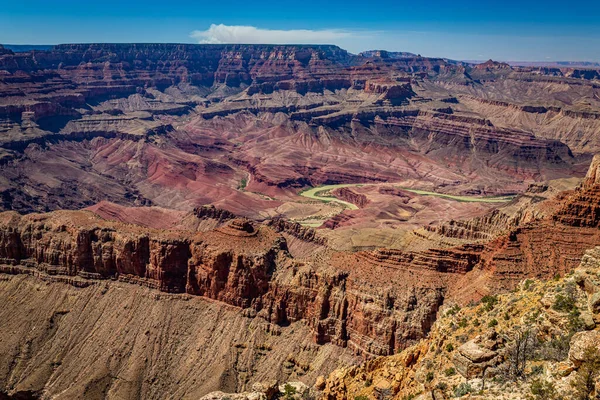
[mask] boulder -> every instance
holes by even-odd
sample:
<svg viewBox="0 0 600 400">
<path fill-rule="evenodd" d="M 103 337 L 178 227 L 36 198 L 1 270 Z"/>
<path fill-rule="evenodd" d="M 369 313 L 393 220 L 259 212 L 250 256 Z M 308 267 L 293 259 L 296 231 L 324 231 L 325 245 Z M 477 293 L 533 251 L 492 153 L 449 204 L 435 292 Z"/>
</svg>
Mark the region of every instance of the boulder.
<svg viewBox="0 0 600 400">
<path fill-rule="evenodd" d="M 326 380 L 325 380 L 324 376 L 320 375 L 321 376 L 317 377 L 314 387 L 318 390 L 321 391 L 325 388 L 326 384 Z"/>
<path fill-rule="evenodd" d="M 493 329 L 492 330 L 487 333 L 467 342 L 459 347 L 452 360 L 458 372 L 467 379 L 481 377 L 488 368 L 492 368 L 498 365 L 503 360 L 497 350 L 502 340 Z"/>
<path fill-rule="evenodd" d="M 277 380 L 269 380 L 271 381 L 259 382 L 253 384 L 252 389 L 253 392 L 257 392 L 264 393 L 267 400 L 271 400 L 276 398 L 279 393 L 279 386 Z"/>
<path fill-rule="evenodd" d="M 585 357 L 585 352 L 589 347 L 593 347 L 600 350 L 600 331 L 582 331 L 584 332 L 579 332 L 574 335 L 573 336 L 570 343 L 570 349 L 568 358 L 571 363 L 577 367 L 584 361 Z"/>
<path fill-rule="evenodd" d="M 594 313 L 600 313 L 600 292 L 597 292 L 592 295 L 589 298 L 588 302 L 590 310 Z"/>
</svg>

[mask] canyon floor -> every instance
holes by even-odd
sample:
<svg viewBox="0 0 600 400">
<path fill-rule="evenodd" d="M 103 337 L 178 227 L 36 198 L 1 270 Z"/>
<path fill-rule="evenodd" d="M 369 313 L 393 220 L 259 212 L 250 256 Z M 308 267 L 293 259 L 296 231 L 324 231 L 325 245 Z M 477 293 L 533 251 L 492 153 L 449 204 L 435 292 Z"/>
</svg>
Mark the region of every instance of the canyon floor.
<svg viewBox="0 0 600 400">
<path fill-rule="evenodd" d="M 456 393 L 454 386 L 479 384 L 462 358 L 452 367 L 455 351 L 427 351 L 446 346 L 451 334 L 456 349 L 487 333 L 480 328 L 457 332 L 447 310 L 469 306 L 459 316 L 469 319 L 480 301 L 522 289 L 525 281 L 545 282 L 570 275 L 600 242 L 600 121 L 600 71 L 592 68 L 509 65 L 492 61 L 480 64 L 376 51 L 353 55 L 335 46 L 124 44 L 75 44 L 18 53 L 0 47 L 0 298 L 0 399 L 207 398 L 272 399 L 274 383 L 292 382 L 299 396 L 333 399 L 422 397 L 437 400 Z M 538 283 L 531 301 L 536 303 L 557 285 Z M 574 380 L 579 363 L 560 364 Z M 429 371 L 456 368 L 447 379 Z M 515 311 L 506 321 L 507 328 L 524 313 Z M 529 393 L 506 386 L 520 399 Z M 493 359 L 502 364 L 496 347 Z"/>
</svg>

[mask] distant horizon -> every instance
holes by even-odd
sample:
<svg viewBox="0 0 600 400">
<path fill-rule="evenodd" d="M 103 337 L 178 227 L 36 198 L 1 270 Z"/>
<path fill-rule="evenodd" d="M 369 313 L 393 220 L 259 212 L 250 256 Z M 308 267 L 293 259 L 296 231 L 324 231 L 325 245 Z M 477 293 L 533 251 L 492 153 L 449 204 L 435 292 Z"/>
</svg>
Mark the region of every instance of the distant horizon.
<svg viewBox="0 0 600 400">
<path fill-rule="evenodd" d="M 231 0 L 225 4 L 192 0 L 180 0 L 176 5 L 160 0 L 110 0 L 82 2 L 78 0 L 30 0 L 26 2 L 6 2 L 0 9 L 0 42 L 19 44 L 121 42 L 136 43 L 294 43 L 335 44 L 355 54 L 374 48 L 419 53 L 424 56 L 463 60 L 517 60 L 522 61 L 573 60 L 600 61 L 600 2 L 578 3 L 578 7 L 569 7 L 556 0 L 548 0 L 543 4 L 513 0 L 498 2 L 430 0 L 424 3 L 411 0 L 374 0 L 368 3 L 357 0 L 305 0 L 300 4 L 283 3 L 278 0 L 266 0 L 250 3 L 244 0 Z"/>
<path fill-rule="evenodd" d="M 200 43 L 178 42 L 98 42 L 91 41 L 87 42 L 65 42 L 49 44 L 47 43 L 25 43 L 21 44 L 17 43 L 0 43 L 4 47 L 9 49 L 12 47 L 29 47 L 34 49 L 21 51 L 39 50 L 42 51 L 45 49 L 35 49 L 35 47 L 52 47 L 62 45 L 93 44 L 160 44 L 183 45 L 254 45 L 277 46 L 336 46 L 354 55 L 358 55 L 361 53 L 372 51 L 384 51 L 392 53 L 410 53 L 427 58 L 440 58 L 455 61 L 475 64 L 480 63 L 484 63 L 491 60 L 497 62 L 502 62 L 510 64 L 512 66 L 519 66 L 518 63 L 529 64 L 553 64 L 566 63 L 575 64 L 579 63 L 584 64 L 597 64 L 593 66 L 600 66 L 600 61 L 580 59 L 534 60 L 522 60 L 500 59 L 489 58 L 487 59 L 458 59 L 433 55 L 425 55 L 411 51 L 397 50 L 391 50 L 383 48 L 371 48 L 357 52 L 352 52 L 339 45 L 332 43 Z"/>
</svg>

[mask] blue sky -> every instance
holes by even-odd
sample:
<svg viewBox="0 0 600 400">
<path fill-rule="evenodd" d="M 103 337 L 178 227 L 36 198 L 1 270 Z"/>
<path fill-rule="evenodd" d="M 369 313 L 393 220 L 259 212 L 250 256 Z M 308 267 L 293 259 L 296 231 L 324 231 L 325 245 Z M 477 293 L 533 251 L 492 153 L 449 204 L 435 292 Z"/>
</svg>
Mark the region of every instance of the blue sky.
<svg viewBox="0 0 600 400">
<path fill-rule="evenodd" d="M 436 0 L 355 1 L 351 0 L 258 1 L 143 0 L 127 1 L 105 0 L 101 1 L 67 0 L 0 0 L 0 43 L 23 44 L 48 44 L 82 42 L 176 42 L 181 43 L 216 42 L 259 42 L 334 43 L 352 52 L 380 48 L 460 59 L 535 60 L 577 60 L 600 61 L 600 1 L 559 2 L 552 0 L 540 2 L 506 0 L 502 1 Z"/>
</svg>

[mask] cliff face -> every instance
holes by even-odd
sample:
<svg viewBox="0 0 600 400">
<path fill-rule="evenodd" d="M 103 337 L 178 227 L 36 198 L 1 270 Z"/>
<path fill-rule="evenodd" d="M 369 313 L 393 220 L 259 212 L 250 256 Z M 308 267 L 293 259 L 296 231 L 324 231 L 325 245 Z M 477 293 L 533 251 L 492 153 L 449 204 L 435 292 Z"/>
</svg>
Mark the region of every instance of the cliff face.
<svg viewBox="0 0 600 400">
<path fill-rule="evenodd" d="M 485 164 L 503 170 L 512 170 L 517 173 L 531 174 L 538 166 L 552 164 L 557 166 L 573 159 L 571 152 L 567 146 L 558 141 L 544 140 L 524 131 L 495 127 L 489 121 L 482 119 L 436 112 L 419 112 L 400 116 L 380 117 L 375 119 L 375 125 L 382 134 L 391 135 L 402 135 L 407 139 L 418 143 L 420 149 L 428 154 L 436 154 L 450 162 L 464 165 L 468 163 L 469 158 L 485 158 Z"/>
<path fill-rule="evenodd" d="M 49 397 L 62 400 L 114 398 L 175 399 L 188 398 L 197 399 L 214 390 L 239 391 L 247 390 L 256 382 L 271 380 L 300 380 L 310 385 L 320 375 L 328 374 L 334 368 L 356 362 L 350 350 L 329 344 L 320 346 L 313 342 L 310 328 L 302 321 L 281 328 L 260 318 L 252 318 L 243 310 L 197 296 L 182 294 L 165 294 L 145 287 L 107 280 L 86 280 L 86 287 L 67 285 L 59 281 L 60 276 L 0 275 L 0 302 L 11 307 L 1 307 L 0 316 L 5 322 L 0 326 L 0 331 L 7 336 L 0 343 L 0 399 L 7 393 L 23 399 Z"/>
<path fill-rule="evenodd" d="M 355 205 L 360 208 L 364 207 L 368 202 L 367 196 L 355 192 L 349 188 L 342 187 L 342 188 L 335 189 L 332 193 L 334 196 L 340 199 L 351 203 Z"/>
<path fill-rule="evenodd" d="M 96 280 L 112 279 L 146 286 L 170 293 L 184 293 L 206 297 L 246 309 L 268 321 L 284 326 L 295 321 L 303 320 L 313 329 L 315 342 L 322 344 L 331 342 L 343 346 L 352 343 L 358 352 L 387 354 L 426 334 L 423 326 L 429 325 L 442 299 L 443 285 L 431 289 L 426 286 L 407 292 L 403 289 L 390 292 L 382 299 L 378 299 L 379 288 L 363 288 L 358 278 L 348 278 L 351 272 L 345 268 L 334 269 L 295 262 L 288 253 L 285 239 L 266 226 L 256 226 L 247 220 L 235 219 L 228 224 L 207 233 L 189 234 L 142 229 L 134 226 L 103 221 L 88 212 L 57 212 L 52 214 L 20 216 L 14 213 L 3 213 L 0 234 L 0 256 L 4 265 L 0 267 L 2 272 L 12 274 L 38 274 L 63 277 L 74 282 L 81 278 Z M 275 226 L 305 240 L 313 240 L 310 234 L 279 225 Z M 338 258 L 337 263 L 349 262 Z"/>
<path fill-rule="evenodd" d="M 158 86 L 163 85 L 176 85 L 183 82 L 201 86 L 210 86 L 221 83 L 234 87 L 254 83 L 275 82 L 293 79 L 303 80 L 312 75 L 327 75 L 349 64 L 353 59 L 347 52 L 335 46 L 214 45 L 130 44 L 71 44 L 55 46 L 49 51 L 35 51 L 30 53 L 6 54 L 0 57 L 0 68 L 11 73 L 21 71 L 31 74 L 46 70 L 55 70 L 65 79 L 80 83 L 87 82 L 102 86 L 117 86 L 121 84 Z"/>
</svg>

